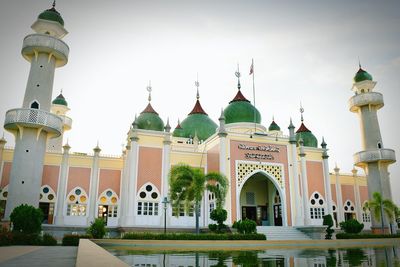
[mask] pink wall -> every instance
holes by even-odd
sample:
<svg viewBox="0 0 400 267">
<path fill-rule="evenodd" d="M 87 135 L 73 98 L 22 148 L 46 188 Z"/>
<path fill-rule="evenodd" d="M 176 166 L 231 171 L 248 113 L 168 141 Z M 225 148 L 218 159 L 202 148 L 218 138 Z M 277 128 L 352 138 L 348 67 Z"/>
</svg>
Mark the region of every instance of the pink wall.
<svg viewBox="0 0 400 267">
<path fill-rule="evenodd" d="M 2 179 L 1 180 L 0 188 L 3 188 L 9 184 L 9 181 L 11 169 L 12 163 L 10 162 L 4 162 L 3 167 Z"/>
<path fill-rule="evenodd" d="M 216 145 L 211 149 L 207 151 L 207 168 L 208 172 L 219 172 L 219 167 L 220 169 L 219 162 L 219 145 Z"/>
<path fill-rule="evenodd" d="M 49 185 L 55 192 L 57 195 L 58 187 L 58 182 L 59 176 L 60 166 L 55 166 L 45 165 L 43 169 L 42 180 L 42 186 L 45 185 Z"/>
<path fill-rule="evenodd" d="M 161 189 L 161 182 L 162 176 L 161 178 L 162 168 L 162 149 L 159 148 L 141 147 L 139 149 L 138 171 L 137 188 L 138 191 L 145 183 L 150 182 L 155 185 L 160 193 Z"/>
<path fill-rule="evenodd" d="M 348 199 L 352 201 L 355 206 L 354 189 L 352 185 L 341 185 L 342 191 L 342 199 L 344 204 Z"/>
<path fill-rule="evenodd" d="M 336 204 L 337 205 L 338 205 L 337 200 L 336 188 L 335 184 L 331 184 L 331 190 L 332 198 Z"/>
<path fill-rule="evenodd" d="M 368 191 L 368 187 L 366 186 L 359 186 L 360 197 L 361 205 L 363 205 L 364 201 L 365 201 L 369 200 Z"/>
<path fill-rule="evenodd" d="M 306 165 L 308 182 L 308 189 L 309 197 L 308 195 L 309 199 L 313 193 L 313 192 L 318 191 L 324 198 L 326 200 L 324 185 L 323 167 L 322 162 L 308 161 L 306 161 Z"/>
<path fill-rule="evenodd" d="M 99 197 L 101 193 L 107 189 L 112 189 L 119 197 L 120 193 L 120 187 L 121 171 L 119 170 L 114 170 L 100 169 L 99 180 L 99 184 L 98 195 Z"/>
<path fill-rule="evenodd" d="M 67 188 L 66 194 L 67 194 L 74 188 L 78 186 L 85 190 L 88 196 L 89 196 L 90 180 L 91 172 L 91 168 L 77 167 L 70 167 L 69 170 Z"/>
<path fill-rule="evenodd" d="M 286 206 L 288 225 L 291 225 L 291 217 L 290 196 L 288 168 L 287 147 L 282 145 L 278 145 L 265 143 L 260 143 L 239 141 L 230 140 L 230 157 L 231 179 L 230 183 L 231 187 L 231 199 L 232 221 L 237 220 L 236 215 L 237 215 L 236 208 L 236 179 L 235 160 L 242 160 L 258 162 L 265 162 L 280 163 L 284 165 L 285 186 L 286 190 Z M 239 149 L 239 144 L 243 144 L 249 146 L 268 146 L 270 145 L 279 148 L 280 152 L 275 152 L 253 151 L 249 150 Z M 246 153 L 264 154 L 268 154 L 272 156 L 272 159 L 252 159 L 246 158 Z"/>
</svg>

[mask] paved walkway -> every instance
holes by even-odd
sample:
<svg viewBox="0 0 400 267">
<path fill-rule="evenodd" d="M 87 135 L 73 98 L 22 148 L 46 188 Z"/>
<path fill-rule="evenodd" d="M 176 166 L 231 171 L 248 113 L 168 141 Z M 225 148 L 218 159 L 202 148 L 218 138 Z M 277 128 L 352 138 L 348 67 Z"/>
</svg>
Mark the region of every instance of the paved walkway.
<svg viewBox="0 0 400 267">
<path fill-rule="evenodd" d="M 55 246 L 51 247 L 29 246 L 12 246 L 8 247 L 0 247 L 0 267 L 45 267 L 49 266 L 66 267 L 75 267 L 76 260 L 77 256 L 77 247 L 73 247 Z"/>
</svg>

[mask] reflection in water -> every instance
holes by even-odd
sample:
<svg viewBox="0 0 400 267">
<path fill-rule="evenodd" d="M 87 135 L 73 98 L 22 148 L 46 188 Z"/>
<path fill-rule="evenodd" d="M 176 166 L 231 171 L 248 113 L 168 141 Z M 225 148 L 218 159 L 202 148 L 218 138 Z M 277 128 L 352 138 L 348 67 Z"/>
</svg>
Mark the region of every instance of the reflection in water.
<svg viewBox="0 0 400 267">
<path fill-rule="evenodd" d="M 400 247 L 359 248 L 317 250 L 311 249 L 271 249 L 263 251 L 208 251 L 186 252 L 161 251 L 157 252 L 152 251 L 116 250 L 105 246 L 109 251 L 131 266 L 140 267 L 163 267 L 167 266 L 182 267 L 226 267 L 241 266 L 245 267 L 256 266 L 278 267 L 285 266 L 291 267 L 304 266 L 322 267 L 357 266 L 400 267 Z"/>
</svg>

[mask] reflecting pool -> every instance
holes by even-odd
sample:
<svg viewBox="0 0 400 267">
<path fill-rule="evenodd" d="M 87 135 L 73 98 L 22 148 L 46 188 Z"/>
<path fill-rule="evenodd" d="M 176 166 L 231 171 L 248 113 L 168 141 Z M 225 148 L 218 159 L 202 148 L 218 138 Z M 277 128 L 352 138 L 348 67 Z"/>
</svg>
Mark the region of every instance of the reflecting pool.
<svg viewBox="0 0 400 267">
<path fill-rule="evenodd" d="M 303 266 L 323 267 L 340 266 L 400 266 L 400 247 L 396 246 L 368 248 L 351 248 L 329 249 L 274 249 L 251 251 L 252 250 L 236 251 L 148 251 L 128 250 L 115 249 L 111 247 L 103 246 L 108 251 L 119 258 L 130 266 L 141 267 L 157 267 L 161 266 L 190 267 L 201 266 L 201 267 L 259 266 L 288 266 L 292 267 Z"/>
</svg>

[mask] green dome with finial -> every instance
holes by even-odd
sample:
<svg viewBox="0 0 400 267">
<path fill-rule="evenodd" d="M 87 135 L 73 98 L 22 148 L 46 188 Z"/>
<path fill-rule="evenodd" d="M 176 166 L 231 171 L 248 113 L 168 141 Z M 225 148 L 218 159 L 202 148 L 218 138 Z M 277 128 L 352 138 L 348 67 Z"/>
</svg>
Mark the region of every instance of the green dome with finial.
<svg viewBox="0 0 400 267">
<path fill-rule="evenodd" d="M 303 140 L 304 144 L 304 146 L 309 147 L 313 147 L 317 148 L 318 147 L 318 143 L 317 139 L 312 133 L 304 124 L 303 121 L 300 127 L 296 132 L 296 139 L 297 143 L 299 142 L 300 138 Z"/>
<path fill-rule="evenodd" d="M 63 95 L 62 94 L 61 92 L 52 102 L 52 104 L 59 105 L 68 106 L 68 104 Z"/>
<path fill-rule="evenodd" d="M 368 80 L 372 81 L 373 79 L 371 75 L 360 67 L 358 71 L 355 75 L 353 79 L 355 83 L 363 81 Z"/>
<path fill-rule="evenodd" d="M 164 123 L 157 113 L 153 108 L 150 103 L 149 103 L 145 109 L 140 114 L 137 118 L 136 122 L 139 129 L 149 130 L 160 131 L 164 131 Z"/>
<path fill-rule="evenodd" d="M 259 111 L 244 97 L 239 89 L 238 92 L 232 101 L 230 101 L 228 106 L 224 109 L 225 123 L 227 124 L 232 123 L 245 122 L 249 122 L 254 123 L 254 121 L 257 123 L 261 123 L 261 115 Z"/>
<path fill-rule="evenodd" d="M 50 21 L 54 21 L 60 23 L 63 27 L 64 25 L 64 21 L 60 14 L 55 8 L 55 2 L 54 0 L 52 7 L 52 8 L 46 10 L 39 14 L 38 19 L 41 19 Z"/>
<path fill-rule="evenodd" d="M 175 137 L 185 137 L 184 134 L 184 133 L 183 129 L 180 124 L 180 122 L 178 119 L 178 124 L 174 130 L 172 135 Z"/>
<path fill-rule="evenodd" d="M 188 117 L 183 120 L 180 125 L 181 129 L 176 134 L 181 134 L 181 137 L 190 138 L 190 137 L 194 138 L 197 134 L 198 139 L 203 141 L 210 137 L 211 135 L 215 133 L 218 126 L 215 122 L 211 120 L 207 114 L 203 109 L 200 103 L 199 99 L 197 99 L 196 103 L 192 111 L 188 115 Z M 177 130 L 176 128 L 173 134 L 175 136 L 175 131 Z"/>
<path fill-rule="evenodd" d="M 268 129 L 268 131 L 280 131 L 280 127 L 278 125 L 274 120 L 274 118 Z"/>
</svg>

